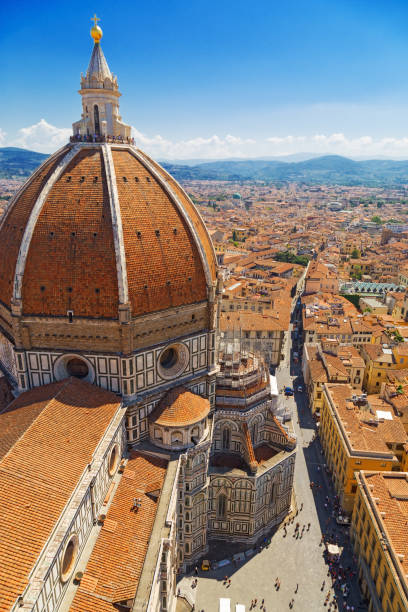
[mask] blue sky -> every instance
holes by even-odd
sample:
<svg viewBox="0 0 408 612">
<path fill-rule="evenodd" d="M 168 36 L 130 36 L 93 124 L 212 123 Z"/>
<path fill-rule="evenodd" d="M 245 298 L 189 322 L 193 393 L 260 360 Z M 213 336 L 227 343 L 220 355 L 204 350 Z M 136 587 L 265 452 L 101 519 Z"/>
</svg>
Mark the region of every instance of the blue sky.
<svg viewBox="0 0 408 612">
<path fill-rule="evenodd" d="M 2 77 L 2 94 L 0 98 L 0 145 L 10 144 L 46 151 L 55 150 L 66 138 L 72 122 L 80 117 L 79 76 L 86 69 L 92 49 L 90 17 L 96 12 L 104 33 L 102 46 L 111 70 L 118 75 L 123 120 L 133 125 L 139 145 L 157 156 L 174 158 L 279 155 L 302 151 L 339 153 L 354 156 L 408 157 L 408 2 L 393 0 L 284 0 L 205 0 L 153 0 L 149 3 L 116 1 L 48 2 L 17 0 L 0 2 L 0 69 Z"/>
</svg>

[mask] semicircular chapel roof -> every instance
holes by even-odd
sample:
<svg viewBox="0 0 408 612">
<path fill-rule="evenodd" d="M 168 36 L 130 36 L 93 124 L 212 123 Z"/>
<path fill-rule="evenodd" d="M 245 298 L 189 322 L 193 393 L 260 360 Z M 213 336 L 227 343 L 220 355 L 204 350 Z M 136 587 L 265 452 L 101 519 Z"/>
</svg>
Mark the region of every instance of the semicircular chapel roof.
<svg viewBox="0 0 408 612">
<path fill-rule="evenodd" d="M 209 414 L 210 408 L 209 400 L 193 393 L 182 386 L 178 386 L 167 393 L 149 417 L 150 421 L 158 425 L 170 427 L 181 427 L 191 425 L 200 422 Z"/>
</svg>

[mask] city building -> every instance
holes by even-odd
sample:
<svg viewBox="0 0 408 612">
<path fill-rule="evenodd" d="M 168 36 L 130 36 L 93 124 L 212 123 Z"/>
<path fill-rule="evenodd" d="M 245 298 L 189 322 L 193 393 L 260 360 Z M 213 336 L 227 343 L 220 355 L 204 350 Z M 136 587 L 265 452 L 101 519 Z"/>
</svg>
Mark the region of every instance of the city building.
<svg viewBox="0 0 408 612">
<path fill-rule="evenodd" d="M 305 295 L 317 293 L 330 293 L 337 294 L 339 290 L 339 284 L 337 274 L 331 269 L 323 263 L 316 261 L 312 261 L 309 265 L 306 273 L 305 282 L 305 289 L 304 291 Z"/>
<path fill-rule="evenodd" d="M 377 396 L 356 395 L 352 387 L 346 384 L 335 384 L 325 383 L 323 387 L 323 406 L 321 410 L 319 433 L 328 468 L 332 475 L 337 495 L 344 510 L 349 513 L 353 510 L 354 500 L 357 489 L 356 472 L 360 470 L 400 471 L 403 458 L 403 448 L 408 439 L 405 429 L 398 417 L 394 415 L 388 404 Z"/>
<path fill-rule="evenodd" d="M 363 384 L 367 393 L 379 393 L 381 388 L 382 383 L 386 381 L 388 372 L 401 369 L 408 368 L 408 347 L 404 341 L 391 344 L 370 344 L 361 346 L 361 353 L 366 365 Z"/>
<path fill-rule="evenodd" d="M 337 340 L 324 339 L 321 344 L 313 344 L 305 343 L 303 348 L 302 371 L 304 379 L 308 392 L 310 410 L 319 416 L 323 403 L 323 384 L 328 382 L 350 384 L 356 393 L 361 393 L 365 364 L 358 351 L 353 345 L 340 345 Z"/>
<path fill-rule="evenodd" d="M 354 550 L 358 559 L 359 573 L 359 580 L 363 594 L 367 600 L 369 612 L 402 612 L 408 609 L 408 572 L 406 568 L 408 561 L 408 514 L 407 510 L 408 488 L 408 474 L 382 471 L 364 470 L 356 473 L 357 491 L 352 520 L 351 535 L 354 542 Z"/>
<path fill-rule="evenodd" d="M 263 314 L 253 312 L 237 311 L 221 313 L 219 325 L 221 335 L 225 341 L 239 338 L 243 349 L 253 352 L 258 352 L 262 354 L 268 364 L 275 366 L 279 364 L 282 356 L 282 349 L 286 334 L 289 328 L 290 311 L 281 309 L 277 312 L 273 310 Z"/>
</svg>

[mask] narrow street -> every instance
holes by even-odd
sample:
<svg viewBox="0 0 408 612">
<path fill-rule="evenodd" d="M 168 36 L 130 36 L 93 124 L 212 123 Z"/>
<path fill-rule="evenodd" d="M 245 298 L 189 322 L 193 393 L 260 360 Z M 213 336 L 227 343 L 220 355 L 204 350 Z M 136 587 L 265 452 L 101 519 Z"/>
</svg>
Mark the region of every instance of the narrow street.
<svg viewBox="0 0 408 612">
<path fill-rule="evenodd" d="M 264 599 L 265 610 L 279 611 L 289 609 L 289 603 L 294 598 L 293 609 L 305 611 L 330 610 L 348 610 L 362 611 L 367 609 L 362 602 L 356 578 L 349 537 L 347 528 L 337 525 L 332 515 L 333 511 L 326 498 L 334 499 L 333 490 L 324 469 L 325 465 L 318 438 L 311 442 L 315 432 L 314 422 L 309 412 L 306 391 L 297 392 L 298 385 L 303 385 L 300 364 L 293 364 L 292 344 L 294 333 L 292 325 L 284 347 L 284 358 L 276 372 L 278 387 L 281 391 L 285 385 L 295 389 L 294 397 L 285 398 L 282 394 L 280 401 L 287 402 L 288 407 L 292 410 L 294 426 L 298 441 L 295 475 L 295 492 L 298 515 L 285 531 L 282 527 L 272 534 L 271 543 L 267 546 L 257 548 L 245 561 L 207 572 L 199 571 L 198 585 L 195 590 L 195 611 L 217 612 L 220 597 L 229 597 L 232 604 L 243 603 L 249 611 L 252 599 L 258 598 L 256 609 L 260 609 L 260 603 Z M 322 543 L 322 533 L 343 549 L 339 565 L 345 569 L 351 566 L 347 576 L 333 590 Z M 306 526 L 302 537 L 296 537 L 295 530 L 296 521 Z M 326 606 L 325 601 L 330 592 L 330 603 L 336 594 L 338 605 Z M 345 583 L 350 590 L 348 598 L 343 598 L 342 587 Z M 183 579 L 184 584 L 190 586 L 193 580 L 192 576 Z M 227 575 L 232 581 L 228 588 L 222 580 Z M 276 578 L 280 579 L 281 585 L 278 591 L 274 585 Z M 230 557 L 226 548 L 224 558 Z M 297 345 L 299 355 L 302 347 Z M 316 483 L 312 490 L 310 482 Z"/>
</svg>

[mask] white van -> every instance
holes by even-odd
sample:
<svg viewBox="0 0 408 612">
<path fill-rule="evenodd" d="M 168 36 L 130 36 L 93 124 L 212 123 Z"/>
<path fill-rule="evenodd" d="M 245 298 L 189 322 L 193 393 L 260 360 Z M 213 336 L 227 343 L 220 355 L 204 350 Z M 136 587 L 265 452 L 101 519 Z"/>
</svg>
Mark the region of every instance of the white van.
<svg viewBox="0 0 408 612">
<path fill-rule="evenodd" d="M 231 600 L 228 598 L 220 598 L 219 601 L 219 612 L 231 612 Z"/>
<path fill-rule="evenodd" d="M 245 605 L 243 604 L 236 604 L 235 608 L 235 612 L 245 612 Z"/>
</svg>

